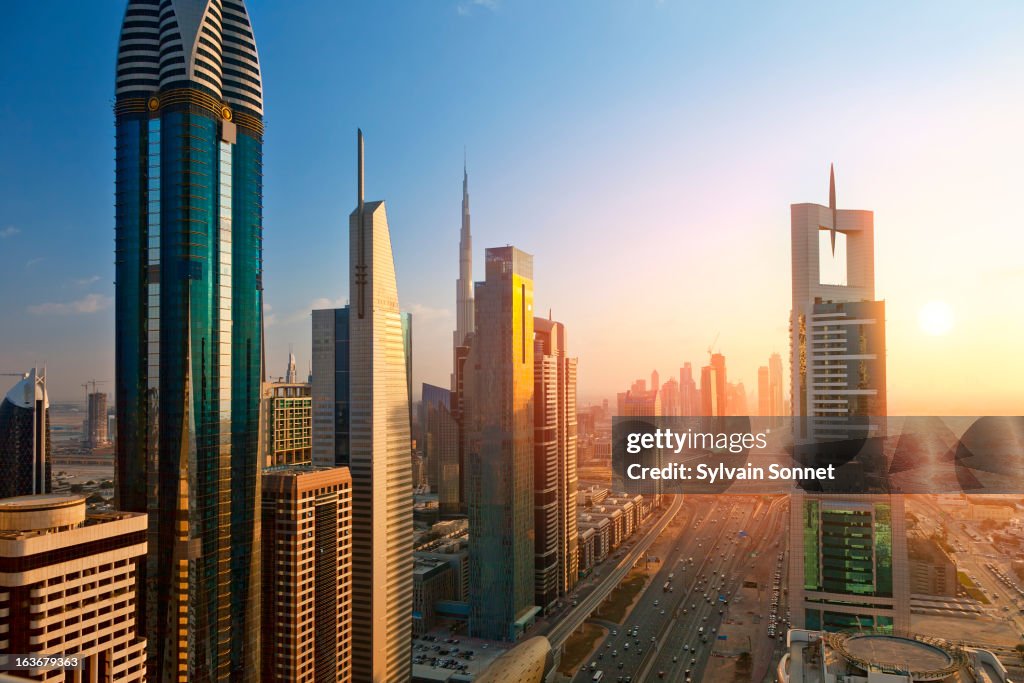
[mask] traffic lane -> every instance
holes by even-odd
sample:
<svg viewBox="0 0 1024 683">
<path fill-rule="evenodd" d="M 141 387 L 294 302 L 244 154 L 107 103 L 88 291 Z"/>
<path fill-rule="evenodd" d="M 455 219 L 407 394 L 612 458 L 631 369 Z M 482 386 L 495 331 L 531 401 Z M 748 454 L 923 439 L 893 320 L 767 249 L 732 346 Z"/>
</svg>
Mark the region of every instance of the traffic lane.
<svg viewBox="0 0 1024 683">
<path fill-rule="evenodd" d="M 639 597 L 618 634 L 610 633 L 598 649 L 609 654 L 593 659 L 597 670 L 605 671 L 605 677 L 611 673 L 615 676 L 635 676 L 642 657 L 646 652 L 650 640 L 637 642 L 637 638 L 630 635 L 633 626 L 639 626 L 639 639 L 648 639 L 662 617 L 659 606 L 654 605 L 655 600 L 662 601 L 664 578 L 673 571 L 671 567 L 687 552 L 697 552 L 692 542 L 687 542 L 687 531 L 691 528 L 689 519 L 678 527 L 674 547 L 680 548 L 666 552 L 666 561 L 645 590 Z M 710 510 L 696 513 L 701 516 L 696 519 L 699 531 L 704 532 L 712 528 L 712 520 L 720 510 L 721 505 L 717 500 Z M 583 681 L 591 680 L 593 674 L 585 662 L 586 671 L 577 672 L 576 680 Z M 609 663 L 611 671 L 601 667 Z M 623 662 L 623 669 L 618 668 L 618 662 Z M 610 657 L 613 650 L 617 656 Z M 637 652 L 644 653 L 638 657 Z"/>
<path fill-rule="evenodd" d="M 629 653 L 637 651 L 632 639 L 627 639 L 627 623 L 618 628 L 613 628 L 603 640 L 589 662 L 584 662 L 583 669 L 576 673 L 572 680 L 582 682 L 592 680 L 593 671 L 598 670 L 604 671 L 604 676 L 632 675 L 632 666 L 628 666 L 630 658 Z M 647 591 L 639 596 L 630 615 L 635 614 Z M 676 542 L 678 546 L 679 535 L 688 527 L 688 523 L 678 526 Z M 599 605 L 595 605 L 592 611 L 595 617 L 600 618 L 596 611 Z M 588 666 L 590 662 L 597 664 L 592 671 Z M 618 661 L 625 662 L 622 669 L 618 668 Z M 666 526 L 666 530 L 672 528 L 673 521 Z M 675 518 L 679 517 L 682 507 L 675 514 Z M 624 647 L 627 642 L 631 643 L 629 650 Z M 649 552 L 641 553 L 641 558 L 645 557 Z M 610 656 L 613 650 L 617 653 L 615 657 Z M 644 625 L 650 627 L 649 623 Z"/>
<path fill-rule="evenodd" d="M 723 592 L 734 599 L 744 577 L 744 565 L 751 552 L 762 550 L 771 537 L 765 530 L 777 525 L 777 510 L 773 512 L 773 505 L 765 506 L 760 502 L 755 506 L 748 506 L 738 520 L 741 526 L 747 526 L 754 534 L 748 538 L 757 539 L 752 547 L 731 543 L 727 533 L 725 542 L 726 556 L 723 560 L 719 552 L 717 564 L 718 580 L 714 581 L 714 568 L 711 579 L 717 588 L 708 591 L 711 603 L 701 595 L 703 602 L 689 621 L 680 621 L 674 627 L 677 632 L 670 638 L 666 635 L 664 647 L 651 670 L 651 676 L 663 671 L 670 680 L 685 680 L 685 671 L 689 668 L 691 677 L 698 681 L 706 665 L 721 625 L 728 616 L 729 606 L 719 602 L 717 596 Z M 703 636 L 707 636 L 709 642 L 703 643 Z M 692 615 L 684 615 L 680 619 L 686 619 Z"/>
<path fill-rule="evenodd" d="M 731 541 L 743 527 L 748 527 L 751 519 L 762 507 L 758 505 L 731 505 L 720 520 L 716 521 L 716 533 L 711 538 L 699 537 L 707 542 L 707 547 L 698 546 L 698 552 L 705 551 L 701 565 L 695 565 L 685 600 L 673 617 L 672 621 L 662 630 L 658 650 L 641 671 L 642 677 L 652 678 L 657 672 L 679 670 L 680 674 L 687 668 L 693 668 L 692 660 L 698 659 L 697 665 L 704 661 L 713 635 L 712 629 L 717 629 L 715 613 L 720 607 L 716 597 L 728 588 L 723 584 L 724 572 L 737 548 Z M 709 639 L 708 643 L 702 642 L 705 636 Z M 678 661 L 669 662 L 674 655 Z"/>
<path fill-rule="evenodd" d="M 592 613 L 628 572 L 637 559 L 646 554 L 648 546 L 652 544 L 684 506 L 681 498 L 676 498 L 664 515 L 655 521 L 653 528 L 640 532 L 645 534 L 617 565 L 612 565 L 603 581 L 593 587 L 585 598 L 578 600 L 578 605 L 557 622 L 544 631 L 538 631 L 537 634 L 546 634 L 553 647 L 561 647 L 572 632 L 588 619 Z"/>
</svg>

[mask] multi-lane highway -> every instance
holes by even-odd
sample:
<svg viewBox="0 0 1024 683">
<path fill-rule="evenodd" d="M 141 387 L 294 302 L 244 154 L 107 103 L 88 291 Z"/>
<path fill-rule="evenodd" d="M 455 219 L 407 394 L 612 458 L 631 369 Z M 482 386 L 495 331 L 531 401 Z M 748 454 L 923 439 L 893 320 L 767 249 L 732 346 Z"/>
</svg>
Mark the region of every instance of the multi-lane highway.
<svg viewBox="0 0 1024 683">
<path fill-rule="evenodd" d="M 598 650 L 573 679 L 578 683 L 592 680 L 597 671 L 603 671 L 602 680 L 614 681 L 658 680 L 660 676 L 673 681 L 700 680 L 722 621 L 746 571 L 750 552 L 779 540 L 771 526 L 778 523 L 781 498 L 769 503 L 748 498 L 743 499 L 692 497 L 694 516 L 685 524 L 678 524 L 670 538 L 662 565 L 622 625 L 609 625 L 610 633 L 598 646 Z"/>
<path fill-rule="evenodd" d="M 625 555 L 615 566 L 608 569 L 605 578 L 592 589 L 576 596 L 578 604 L 545 634 L 555 650 L 563 646 L 570 634 L 582 625 L 626 575 L 636 562 L 647 553 L 649 547 L 665 529 L 683 507 L 683 496 L 675 496 L 663 516 L 627 551 Z"/>
</svg>

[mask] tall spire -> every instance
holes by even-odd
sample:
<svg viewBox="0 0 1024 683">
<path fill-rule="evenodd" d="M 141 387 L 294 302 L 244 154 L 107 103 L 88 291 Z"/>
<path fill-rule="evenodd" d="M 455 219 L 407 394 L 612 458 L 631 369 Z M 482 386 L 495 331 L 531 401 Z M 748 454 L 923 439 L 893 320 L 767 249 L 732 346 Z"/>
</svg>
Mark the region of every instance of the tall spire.
<svg viewBox="0 0 1024 683">
<path fill-rule="evenodd" d="M 358 187 L 357 206 L 361 215 L 364 199 L 364 140 L 361 128 L 357 128 L 357 141 L 358 145 L 357 160 L 358 167 L 357 169 Z"/>
<path fill-rule="evenodd" d="M 829 201 L 829 206 L 834 212 L 837 208 L 836 199 L 835 176 L 834 171 L 834 164 L 830 164 L 830 178 Z"/>
<path fill-rule="evenodd" d="M 468 165 L 464 148 L 464 169 L 462 207 L 462 217 L 459 248 L 459 277 L 456 284 L 457 290 L 457 326 L 454 336 L 454 343 L 456 347 L 463 346 L 467 335 L 473 333 L 475 329 L 474 315 L 474 304 L 472 272 L 472 242 L 470 224 L 470 214 L 468 184 Z"/>
<path fill-rule="evenodd" d="M 365 289 L 367 282 L 367 268 L 365 254 L 364 186 L 364 140 L 361 128 L 357 128 L 358 156 L 358 167 L 357 174 L 358 180 L 357 215 L 357 247 L 358 251 L 354 277 L 357 290 L 357 315 L 360 320 L 365 316 Z"/>
</svg>

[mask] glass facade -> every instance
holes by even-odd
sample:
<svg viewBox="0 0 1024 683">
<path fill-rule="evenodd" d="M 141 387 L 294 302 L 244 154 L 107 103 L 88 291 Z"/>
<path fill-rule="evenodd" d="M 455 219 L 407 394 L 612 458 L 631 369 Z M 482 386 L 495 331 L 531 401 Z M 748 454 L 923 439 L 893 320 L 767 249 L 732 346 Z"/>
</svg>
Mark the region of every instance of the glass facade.
<svg viewBox="0 0 1024 683">
<path fill-rule="evenodd" d="M 251 648 L 258 640 L 256 522 L 259 422 L 262 368 L 262 130 L 232 123 L 230 109 L 211 108 L 209 94 L 199 87 L 158 93 L 141 112 L 119 103 L 117 126 L 116 266 L 118 503 L 124 509 L 150 512 L 150 556 L 144 572 L 148 590 L 142 617 L 149 638 L 151 663 L 190 680 L 243 680 Z"/>
<path fill-rule="evenodd" d="M 465 368 L 465 451 L 468 470 L 466 487 L 470 533 L 470 633 L 475 637 L 515 641 L 537 611 L 534 599 L 534 556 L 536 529 L 534 521 L 534 343 L 532 257 L 510 246 L 486 250 L 486 281 L 475 286 L 475 311 L 476 331 Z"/>
</svg>

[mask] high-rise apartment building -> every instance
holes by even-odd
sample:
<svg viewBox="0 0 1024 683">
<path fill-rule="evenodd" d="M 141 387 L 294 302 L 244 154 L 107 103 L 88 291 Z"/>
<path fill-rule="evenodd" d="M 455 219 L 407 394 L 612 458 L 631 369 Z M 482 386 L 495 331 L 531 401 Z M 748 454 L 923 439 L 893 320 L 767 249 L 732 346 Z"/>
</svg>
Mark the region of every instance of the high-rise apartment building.
<svg viewBox="0 0 1024 683">
<path fill-rule="evenodd" d="M 312 311 L 312 445 L 312 460 L 315 465 L 324 467 L 349 466 L 349 430 L 350 426 L 349 405 L 350 378 L 349 373 L 349 306 L 336 309 L 320 309 Z"/>
<path fill-rule="evenodd" d="M 680 395 L 680 415 L 685 416 L 693 416 L 700 415 L 701 407 L 700 393 L 697 384 L 694 379 L 692 366 L 690 362 L 685 362 L 683 366 L 680 370 L 679 389 Z"/>
<path fill-rule="evenodd" d="M 48 494 L 0 499 L 0 565 L 6 568 L 0 573 L 0 647 L 5 654 L 64 656 L 79 658 L 80 666 L 75 670 L 53 669 L 29 672 L 33 681 L 88 681 L 94 683 L 140 683 L 147 680 L 146 668 L 146 640 L 137 631 L 137 603 L 140 598 L 139 570 L 146 557 L 147 518 L 144 514 L 125 512 L 87 514 L 84 496 Z"/>
<path fill-rule="evenodd" d="M 728 415 L 728 388 L 726 378 L 725 356 L 717 352 L 711 355 L 710 364 L 701 368 L 700 396 L 701 400 L 701 415 L 719 417 Z"/>
<path fill-rule="evenodd" d="M 677 416 L 681 415 L 679 382 L 676 378 L 670 377 L 661 387 L 660 397 L 662 414 L 668 416 Z"/>
<path fill-rule="evenodd" d="M 264 447 L 264 467 L 288 465 L 310 464 L 312 460 L 312 405 L 311 386 L 307 382 L 265 382 L 261 409 L 264 413 L 262 424 L 265 431 L 263 439 Z"/>
<path fill-rule="evenodd" d="M 87 407 L 87 417 L 85 435 L 86 446 L 92 449 L 109 444 L 107 426 L 107 394 L 100 392 L 93 392 L 88 394 Z"/>
<path fill-rule="evenodd" d="M 830 205 L 800 204 L 791 205 L 792 262 L 791 361 L 794 440 L 798 449 L 811 449 L 827 441 L 853 439 L 870 441 L 882 438 L 886 406 L 884 301 L 874 301 L 873 212 L 837 209 L 834 174 L 830 174 Z M 910 628 L 908 559 L 903 496 L 895 495 L 794 493 L 790 505 L 790 597 L 794 627 L 818 630 L 875 629 L 905 632 Z"/>
<path fill-rule="evenodd" d="M 363 136 L 358 132 L 358 183 L 357 206 L 350 216 L 349 399 L 349 464 L 353 485 L 353 640 L 353 681 L 360 683 L 404 683 L 411 677 L 413 509 L 409 390 L 409 351 L 399 301 L 385 202 L 364 200 Z"/>
<path fill-rule="evenodd" d="M 0 498 L 47 493 L 51 490 L 50 477 L 51 473 L 49 408 L 45 374 L 34 368 L 22 377 L 6 394 L 0 405 Z"/>
<path fill-rule="evenodd" d="M 149 681 L 248 681 L 259 679 L 259 423 L 262 378 L 262 181 L 263 105 L 260 66 L 249 18 L 243 0 L 129 0 L 121 29 L 115 80 L 116 154 L 115 192 L 117 503 L 121 509 L 149 514 L 148 560 L 144 572 L 146 596 L 139 615 L 149 643 Z"/>
<path fill-rule="evenodd" d="M 539 611 L 534 602 L 534 449 L 534 372 L 533 257 L 511 246 L 486 250 L 486 280 L 475 285 L 476 331 L 465 366 L 464 428 L 468 509 L 470 533 L 470 633 L 477 637 L 515 641 Z"/>
<path fill-rule="evenodd" d="M 264 472 L 261 506 L 263 559 L 262 632 L 262 651 L 261 680 L 265 683 L 347 683 L 352 677 L 352 580 L 352 481 L 348 468 L 322 468 L 308 465 L 275 467 Z"/>
<path fill-rule="evenodd" d="M 458 426 L 452 413 L 452 392 L 447 389 L 424 383 L 422 387 L 422 425 L 424 437 L 423 450 L 426 461 L 426 478 L 431 491 L 437 494 L 439 510 L 442 517 L 460 514 L 462 503 L 460 496 L 459 433 Z"/>
<path fill-rule="evenodd" d="M 550 319 L 534 318 L 534 512 L 535 534 L 535 602 L 543 610 L 549 609 L 561 595 L 575 586 L 578 576 L 578 536 L 576 509 L 578 483 L 577 472 L 576 359 L 568 357 L 565 325 Z"/>
</svg>

